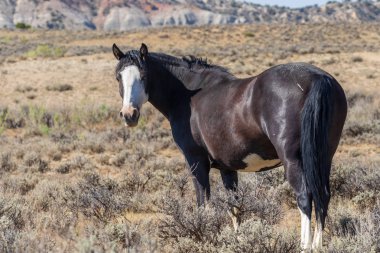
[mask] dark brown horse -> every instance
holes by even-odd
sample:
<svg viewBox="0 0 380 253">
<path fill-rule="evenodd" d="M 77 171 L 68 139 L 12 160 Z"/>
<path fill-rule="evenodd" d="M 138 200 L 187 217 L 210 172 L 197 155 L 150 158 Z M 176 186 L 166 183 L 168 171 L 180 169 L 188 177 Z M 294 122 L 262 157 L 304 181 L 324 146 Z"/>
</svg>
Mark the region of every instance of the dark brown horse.
<svg viewBox="0 0 380 253">
<path fill-rule="evenodd" d="M 113 52 L 118 61 L 116 75 L 123 104 L 120 114 L 128 126 L 137 125 L 142 105 L 148 101 L 154 106 L 169 120 L 174 140 L 184 155 L 193 175 L 198 204 L 202 205 L 210 195 L 209 172 L 211 166 L 220 169 L 224 186 L 230 190 L 235 190 L 238 183 L 237 171 L 261 171 L 284 166 L 287 179 L 295 192 L 301 215 L 301 245 L 303 249 L 322 247 L 322 235 L 330 197 L 329 178 L 332 159 L 338 145 L 347 112 L 347 104 L 344 92 L 339 84 L 331 75 L 316 67 L 305 63 L 294 63 L 275 66 L 254 77 L 238 79 L 223 68 L 192 57 L 182 59 L 163 54 L 149 53 L 147 47 L 143 44 L 138 52 L 134 50 L 124 53 L 114 44 Z M 312 244 L 311 237 L 311 225 L 312 203 L 314 202 L 317 224 Z"/>
</svg>

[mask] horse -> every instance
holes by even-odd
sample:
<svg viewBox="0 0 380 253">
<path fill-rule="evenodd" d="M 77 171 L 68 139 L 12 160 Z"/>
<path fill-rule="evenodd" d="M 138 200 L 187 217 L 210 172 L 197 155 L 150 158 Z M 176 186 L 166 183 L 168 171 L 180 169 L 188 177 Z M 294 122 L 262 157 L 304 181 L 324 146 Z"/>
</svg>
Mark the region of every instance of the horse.
<svg viewBox="0 0 380 253">
<path fill-rule="evenodd" d="M 285 177 L 294 191 L 301 218 L 301 246 L 303 250 L 322 248 L 322 234 L 325 224 L 330 198 L 329 178 L 333 157 L 338 145 L 347 113 L 347 103 L 344 91 L 335 78 L 326 72 L 310 64 L 304 63 L 292 63 L 274 66 L 255 76 L 247 78 L 238 78 L 221 66 L 213 65 L 202 59 L 190 56 L 180 58 L 161 53 L 148 52 L 148 47 L 143 43 L 139 50 L 131 50 L 124 53 L 113 43 L 113 53 L 118 62 L 116 67 L 115 76 L 119 84 L 119 90 L 122 101 L 121 117 L 127 126 L 132 127 L 137 126 L 142 105 L 148 101 L 166 117 L 170 124 L 174 141 L 183 154 L 192 174 L 198 205 L 203 205 L 210 197 L 209 171 L 211 167 L 219 169 L 224 187 L 228 190 L 235 191 L 238 184 L 238 172 L 257 172 L 285 166 Z M 311 238 L 311 225 L 312 203 L 314 203 L 316 226 L 312 242 Z"/>
</svg>

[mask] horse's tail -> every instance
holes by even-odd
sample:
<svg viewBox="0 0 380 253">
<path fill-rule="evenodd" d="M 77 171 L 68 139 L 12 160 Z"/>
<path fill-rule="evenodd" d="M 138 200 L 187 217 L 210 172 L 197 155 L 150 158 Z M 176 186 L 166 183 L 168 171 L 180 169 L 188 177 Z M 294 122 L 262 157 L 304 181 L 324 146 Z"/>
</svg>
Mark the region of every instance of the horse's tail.
<svg viewBox="0 0 380 253">
<path fill-rule="evenodd" d="M 303 107 L 301 122 L 301 146 L 302 164 L 307 188 L 313 198 L 317 221 L 320 221 L 323 227 L 325 217 L 327 214 L 327 210 L 330 197 L 329 180 L 331 161 L 330 163 L 329 144 L 328 137 L 332 116 L 333 102 L 331 98 L 331 94 L 334 80 L 327 76 L 319 76 L 314 82 Z"/>
</svg>

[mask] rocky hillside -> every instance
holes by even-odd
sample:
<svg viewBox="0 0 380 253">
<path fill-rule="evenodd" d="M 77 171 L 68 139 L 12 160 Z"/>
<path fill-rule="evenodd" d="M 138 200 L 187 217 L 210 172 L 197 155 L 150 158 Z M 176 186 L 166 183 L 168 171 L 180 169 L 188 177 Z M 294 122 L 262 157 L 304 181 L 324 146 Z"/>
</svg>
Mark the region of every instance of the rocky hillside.
<svg viewBox="0 0 380 253">
<path fill-rule="evenodd" d="M 300 23 L 309 22 L 337 22 L 380 21 L 380 0 L 359 1 L 331 2 L 321 6 L 312 6 L 294 9 L 275 6 L 265 6 L 232 0 L 48 0 L 0 0 L 0 28 L 13 28 L 18 23 L 23 23 L 39 28 L 62 29 L 93 29 L 116 30 L 127 30 L 135 28 L 153 26 L 197 25 L 216 24 L 269 23 L 275 23 L 296 22 Z"/>
</svg>

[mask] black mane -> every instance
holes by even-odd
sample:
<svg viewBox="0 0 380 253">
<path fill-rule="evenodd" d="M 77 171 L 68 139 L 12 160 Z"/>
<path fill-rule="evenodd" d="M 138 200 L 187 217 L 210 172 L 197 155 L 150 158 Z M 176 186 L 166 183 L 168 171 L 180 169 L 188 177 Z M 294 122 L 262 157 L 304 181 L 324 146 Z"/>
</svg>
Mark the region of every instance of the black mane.
<svg viewBox="0 0 380 253">
<path fill-rule="evenodd" d="M 192 90 L 196 90 L 217 85 L 221 80 L 226 79 L 230 80 L 233 79 L 237 79 L 227 69 L 220 66 L 211 64 L 204 59 L 195 57 L 191 55 L 180 58 L 160 53 L 149 53 L 149 59 L 154 62 L 159 63 L 164 67 L 170 71 L 174 76 L 180 80 L 187 89 Z"/>
<path fill-rule="evenodd" d="M 198 58 L 192 55 L 184 56 L 180 58 L 160 53 L 150 53 L 149 56 L 152 60 L 158 61 L 168 66 L 181 67 L 188 68 L 186 69 L 193 70 L 203 70 L 207 69 L 214 70 L 230 74 L 228 70 L 226 68 L 216 65 L 210 64 L 207 60 L 207 59 Z"/>
</svg>

